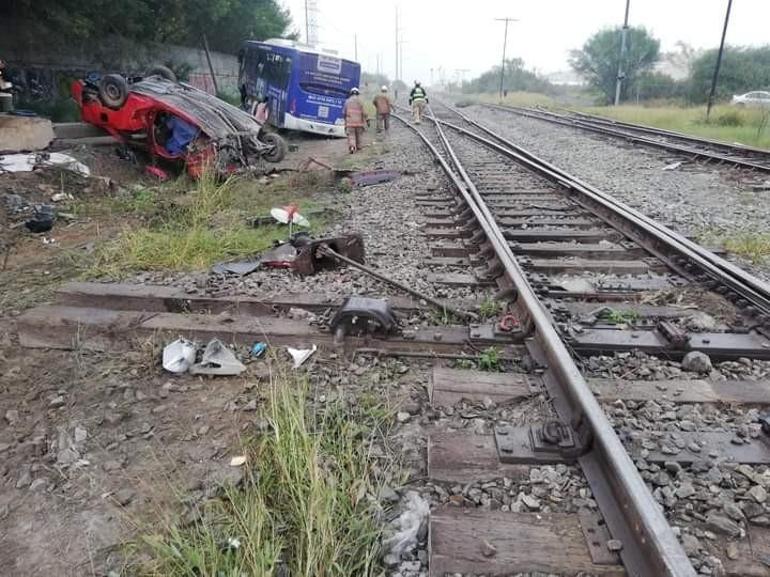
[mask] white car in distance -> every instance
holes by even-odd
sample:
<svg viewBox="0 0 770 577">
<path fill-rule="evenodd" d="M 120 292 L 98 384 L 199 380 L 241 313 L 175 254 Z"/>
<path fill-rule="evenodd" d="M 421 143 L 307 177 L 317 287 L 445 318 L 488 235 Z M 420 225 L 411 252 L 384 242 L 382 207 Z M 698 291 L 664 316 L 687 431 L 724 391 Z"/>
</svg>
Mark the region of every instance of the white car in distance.
<svg viewBox="0 0 770 577">
<path fill-rule="evenodd" d="M 770 107 L 770 92 L 764 91 L 754 91 L 739 95 L 733 95 L 731 103 L 737 106 L 749 106 Z"/>
</svg>

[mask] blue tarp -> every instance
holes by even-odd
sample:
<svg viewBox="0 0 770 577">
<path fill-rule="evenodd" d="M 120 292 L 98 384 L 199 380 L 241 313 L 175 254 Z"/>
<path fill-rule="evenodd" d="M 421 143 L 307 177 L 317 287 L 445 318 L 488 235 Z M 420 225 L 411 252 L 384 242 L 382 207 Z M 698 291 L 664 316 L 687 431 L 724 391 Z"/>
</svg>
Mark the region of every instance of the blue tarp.
<svg viewBox="0 0 770 577">
<path fill-rule="evenodd" d="M 191 124 L 175 116 L 171 116 L 166 122 L 166 126 L 170 131 L 169 137 L 165 144 L 165 148 L 169 154 L 178 155 L 184 153 L 189 145 L 196 137 L 199 131 L 198 127 Z"/>
</svg>

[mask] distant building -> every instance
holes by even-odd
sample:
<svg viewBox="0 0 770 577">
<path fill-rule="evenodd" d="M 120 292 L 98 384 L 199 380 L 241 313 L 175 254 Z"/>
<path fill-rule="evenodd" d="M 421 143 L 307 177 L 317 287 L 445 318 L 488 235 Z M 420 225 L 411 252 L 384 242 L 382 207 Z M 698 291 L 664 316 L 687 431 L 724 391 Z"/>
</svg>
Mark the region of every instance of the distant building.
<svg viewBox="0 0 770 577">
<path fill-rule="evenodd" d="M 574 71 L 570 70 L 563 70 L 545 74 L 544 78 L 555 85 L 576 86 L 584 86 L 587 84 L 584 78 Z"/>
</svg>

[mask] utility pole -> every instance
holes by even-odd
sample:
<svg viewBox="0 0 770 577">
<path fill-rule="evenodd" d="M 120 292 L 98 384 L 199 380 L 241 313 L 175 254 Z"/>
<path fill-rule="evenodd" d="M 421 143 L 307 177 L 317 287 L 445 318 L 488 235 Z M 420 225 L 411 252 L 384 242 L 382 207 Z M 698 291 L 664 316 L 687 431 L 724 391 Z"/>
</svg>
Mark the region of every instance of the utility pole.
<svg viewBox="0 0 770 577">
<path fill-rule="evenodd" d="M 614 105 L 618 106 L 620 102 L 620 98 L 622 85 L 625 75 L 623 67 L 626 49 L 629 14 L 630 4 L 630 0 L 626 0 L 624 24 L 621 33 L 621 43 L 616 84 Z"/>
<path fill-rule="evenodd" d="M 500 76 L 500 83 L 499 96 L 501 102 L 503 98 L 504 88 L 504 79 L 506 56 L 507 41 L 508 29 L 509 22 L 516 22 L 519 20 L 512 18 L 507 17 L 505 18 L 496 18 L 495 21 L 502 21 L 505 23 L 504 30 L 504 39 L 502 55 L 502 60 Z"/>
<path fill-rule="evenodd" d="M 357 63 L 358 59 L 357 38 L 357 34 L 354 34 L 354 59 Z"/>
<path fill-rule="evenodd" d="M 717 60 L 715 67 L 710 91 L 707 104 L 706 122 L 708 122 L 715 94 L 724 48 L 727 29 L 731 11 L 732 0 L 728 0 L 728 4 L 724 22 L 720 45 L 718 53 Z"/>
<path fill-rule="evenodd" d="M 309 32 L 310 28 L 309 19 L 309 13 L 308 0 L 305 0 L 304 4 L 305 10 L 306 32 L 306 42 L 309 46 L 310 44 L 310 37 Z"/>
<path fill-rule="evenodd" d="M 399 38 L 399 30 L 398 9 L 398 5 L 395 8 L 395 80 L 399 80 L 399 45 L 400 47 Z"/>
</svg>

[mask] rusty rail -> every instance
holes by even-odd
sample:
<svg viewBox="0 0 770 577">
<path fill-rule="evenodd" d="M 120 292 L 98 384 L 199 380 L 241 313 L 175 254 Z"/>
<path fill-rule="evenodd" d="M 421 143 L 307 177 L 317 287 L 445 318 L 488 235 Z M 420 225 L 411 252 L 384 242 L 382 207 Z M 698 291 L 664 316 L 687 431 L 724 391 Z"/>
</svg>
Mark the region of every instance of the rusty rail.
<svg viewBox="0 0 770 577">
<path fill-rule="evenodd" d="M 401 117 L 395 116 L 418 134 L 451 180 L 467 205 L 503 267 L 506 275 L 517 291 L 517 305 L 527 311 L 533 328 L 530 341 L 553 375 L 550 390 L 553 395 L 555 408 L 561 419 L 576 428 L 588 429 L 591 441 L 590 450 L 578 460 L 594 491 L 594 495 L 613 536 L 623 542 L 621 557 L 629 574 L 641 577 L 695 577 L 695 572 L 677 539 L 607 418 L 551 322 L 550 316 L 530 285 L 489 209 L 456 155 L 439 122 L 434 122 L 441 142 L 454 167 L 455 171 L 425 135 Z"/>
</svg>

